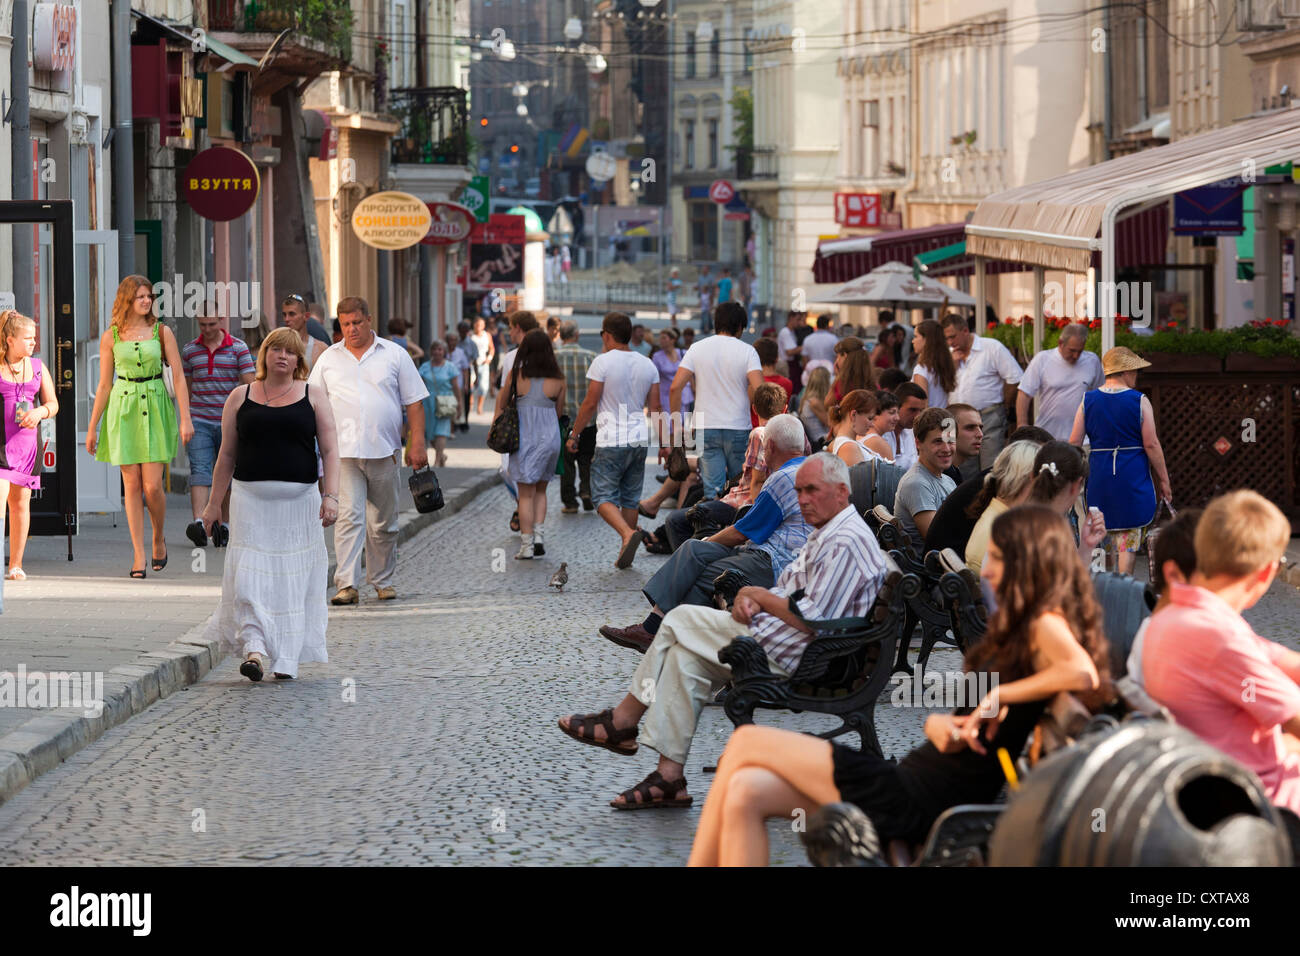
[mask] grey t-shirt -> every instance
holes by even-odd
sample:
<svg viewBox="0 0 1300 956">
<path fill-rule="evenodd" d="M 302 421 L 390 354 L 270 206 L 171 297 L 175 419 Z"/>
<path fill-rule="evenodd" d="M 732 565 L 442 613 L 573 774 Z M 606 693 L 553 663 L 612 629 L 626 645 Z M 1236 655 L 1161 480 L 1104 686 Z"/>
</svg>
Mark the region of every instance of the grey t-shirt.
<svg viewBox="0 0 1300 956">
<path fill-rule="evenodd" d="M 918 461 L 909 470 L 900 481 L 897 489 L 893 512 L 911 538 L 918 554 L 924 554 L 924 543 L 912 515 L 929 511 L 936 511 L 956 486 L 952 479 L 945 474 L 935 476 Z"/>
</svg>

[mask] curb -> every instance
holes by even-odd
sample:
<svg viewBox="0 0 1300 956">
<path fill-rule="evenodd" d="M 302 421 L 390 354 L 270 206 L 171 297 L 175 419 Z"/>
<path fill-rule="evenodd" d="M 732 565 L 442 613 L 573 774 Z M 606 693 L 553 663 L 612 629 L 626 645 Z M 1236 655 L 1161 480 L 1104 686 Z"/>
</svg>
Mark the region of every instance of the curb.
<svg viewBox="0 0 1300 956">
<path fill-rule="evenodd" d="M 0 738 L 0 806 L 29 783 L 152 704 L 201 680 L 225 658 L 216 641 L 204 639 L 210 618 L 161 648 L 141 655 L 128 663 L 114 667 L 104 673 L 104 701 L 101 713 L 88 717 L 83 710 L 72 708 L 48 709 Z M 411 508 L 399 514 L 399 543 L 404 542 L 433 523 L 456 514 L 483 492 L 502 480 L 498 471 L 483 471 L 471 484 L 445 490 L 446 506 L 439 511 L 423 515 Z M 328 575 L 332 578 L 335 567 L 331 561 Z"/>
</svg>

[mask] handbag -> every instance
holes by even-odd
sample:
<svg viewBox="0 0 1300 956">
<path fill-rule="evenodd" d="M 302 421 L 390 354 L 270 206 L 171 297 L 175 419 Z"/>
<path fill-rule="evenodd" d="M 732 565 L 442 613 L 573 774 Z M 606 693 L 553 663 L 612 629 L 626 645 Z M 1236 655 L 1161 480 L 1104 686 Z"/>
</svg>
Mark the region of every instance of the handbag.
<svg viewBox="0 0 1300 956">
<path fill-rule="evenodd" d="M 520 434 L 519 419 L 516 403 L 516 377 L 512 374 L 509 398 L 505 410 L 492 422 L 487 439 L 487 447 L 501 454 L 509 454 L 517 451 L 520 444 Z"/>
<path fill-rule="evenodd" d="M 167 393 L 169 397 L 174 399 L 176 396 L 173 373 L 170 365 L 164 361 L 162 371 L 162 376 Z"/>
<path fill-rule="evenodd" d="M 455 419 L 459 412 L 459 403 L 454 395 L 436 395 L 434 404 L 435 417 L 441 419 L 450 418 Z"/>
<path fill-rule="evenodd" d="M 444 498 L 435 472 L 427 466 L 414 472 L 407 481 L 417 509 L 421 513 L 427 513 L 439 510 L 444 507 Z"/>
<path fill-rule="evenodd" d="M 679 445 L 675 445 L 670 452 L 667 463 L 667 472 L 670 479 L 680 482 L 685 480 L 690 475 L 690 468 L 684 448 Z"/>
</svg>

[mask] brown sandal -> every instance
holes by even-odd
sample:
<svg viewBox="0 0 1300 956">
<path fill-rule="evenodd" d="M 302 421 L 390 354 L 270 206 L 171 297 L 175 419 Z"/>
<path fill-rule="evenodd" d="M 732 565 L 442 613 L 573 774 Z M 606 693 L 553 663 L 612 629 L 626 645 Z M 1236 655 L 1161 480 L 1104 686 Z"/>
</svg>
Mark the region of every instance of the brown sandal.
<svg viewBox="0 0 1300 956">
<path fill-rule="evenodd" d="M 569 727 L 565 726 L 557 720 L 557 724 L 565 734 L 580 742 L 606 749 L 621 755 L 635 755 L 640 745 L 635 743 L 638 732 L 638 727 L 615 729 L 612 718 L 612 709 L 607 709 L 596 714 L 576 715 L 569 716 Z M 597 724 L 604 728 L 606 735 L 605 739 L 597 739 L 593 733 Z M 631 749 L 620 745 L 627 741 L 633 741 Z"/>
<path fill-rule="evenodd" d="M 684 777 L 673 781 L 666 781 L 659 772 L 655 771 L 634 787 L 622 793 L 623 802 L 611 801 L 610 806 L 619 810 L 635 810 L 655 808 L 689 808 L 694 801 L 691 795 L 679 796 L 680 792 L 686 789 L 686 781 Z M 663 796 L 655 797 L 650 792 L 653 787 L 661 790 Z"/>
</svg>

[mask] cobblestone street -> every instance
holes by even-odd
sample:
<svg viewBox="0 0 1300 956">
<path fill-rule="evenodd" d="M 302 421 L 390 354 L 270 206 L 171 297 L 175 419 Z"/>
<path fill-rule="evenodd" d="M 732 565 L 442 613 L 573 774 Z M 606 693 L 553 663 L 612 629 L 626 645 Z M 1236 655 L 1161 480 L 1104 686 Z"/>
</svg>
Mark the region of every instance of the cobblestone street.
<svg viewBox="0 0 1300 956">
<path fill-rule="evenodd" d="M 679 865 L 685 862 L 710 779 L 701 769 L 717 760 L 731 727 L 720 708 L 706 708 L 686 772 L 696 805 L 686 812 L 619 813 L 607 801 L 652 770 L 655 757 L 648 749 L 629 760 L 568 740 L 554 724 L 557 716 L 610 706 L 621 697 L 638 657 L 596 635 L 601 623 L 629 624 L 646 613 L 639 587 L 664 559 L 640 553 L 632 571 L 614 571 L 614 536 L 594 514 L 560 515 L 553 487 L 546 558 L 529 563 L 511 560 L 518 541 L 506 528 L 511 499 L 499 486 L 402 546 L 395 605 L 379 606 L 368 588 L 358 609 L 331 609 L 329 665 L 307 665 L 298 682 L 249 684 L 229 658 L 202 681 L 155 704 L 29 785 L 0 809 L 0 859 L 12 864 L 586 864 Z M 1293 645 L 1300 595 L 1280 582 L 1250 618 L 1261 633 Z M 877 721 L 886 754 L 900 755 L 920 740 L 921 711 L 881 705 Z M 803 851 L 789 825 L 771 824 L 774 863 L 804 864 Z M 562 595 L 545 587 L 561 559 L 569 564 L 570 584 Z M 793 728 L 814 727 L 813 718 L 766 714 L 765 723 Z M 952 650 L 935 652 L 935 668 L 956 669 L 959 657 Z"/>
</svg>

